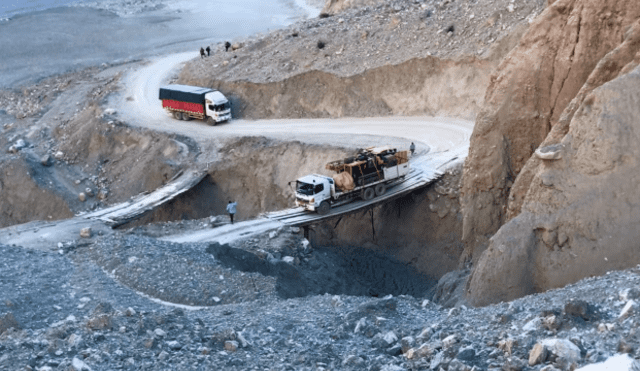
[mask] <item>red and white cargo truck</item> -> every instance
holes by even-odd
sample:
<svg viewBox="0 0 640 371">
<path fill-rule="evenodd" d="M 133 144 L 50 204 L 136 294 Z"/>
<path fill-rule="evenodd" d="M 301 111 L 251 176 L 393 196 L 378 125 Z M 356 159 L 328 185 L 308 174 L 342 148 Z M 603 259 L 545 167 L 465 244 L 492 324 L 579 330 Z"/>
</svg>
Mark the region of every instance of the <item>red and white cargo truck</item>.
<svg viewBox="0 0 640 371">
<path fill-rule="evenodd" d="M 161 87 L 159 94 L 159 99 L 162 100 L 162 106 L 177 119 L 182 120 L 189 120 L 193 118 L 205 120 L 211 125 L 215 125 L 219 122 L 227 121 L 231 119 L 231 106 L 229 100 L 220 92 L 214 89 L 183 85 L 174 84 Z"/>
</svg>

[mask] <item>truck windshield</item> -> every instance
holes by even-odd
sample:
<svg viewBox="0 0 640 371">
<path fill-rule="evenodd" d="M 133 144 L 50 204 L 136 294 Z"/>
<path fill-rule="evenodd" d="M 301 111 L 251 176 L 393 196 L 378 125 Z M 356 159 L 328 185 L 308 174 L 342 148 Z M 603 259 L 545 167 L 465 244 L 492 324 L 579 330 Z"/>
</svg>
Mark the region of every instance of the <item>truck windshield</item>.
<svg viewBox="0 0 640 371">
<path fill-rule="evenodd" d="M 301 194 L 304 195 L 310 196 L 314 194 L 314 186 L 311 184 L 306 183 L 298 181 L 296 181 L 296 192 Z"/>
</svg>

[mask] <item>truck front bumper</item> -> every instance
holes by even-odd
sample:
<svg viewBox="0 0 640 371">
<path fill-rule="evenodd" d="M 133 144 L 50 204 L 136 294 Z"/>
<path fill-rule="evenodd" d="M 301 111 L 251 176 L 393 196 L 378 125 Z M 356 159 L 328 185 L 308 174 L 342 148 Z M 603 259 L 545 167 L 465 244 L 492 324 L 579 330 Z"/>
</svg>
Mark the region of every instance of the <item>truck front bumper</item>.
<svg viewBox="0 0 640 371">
<path fill-rule="evenodd" d="M 301 200 L 297 199 L 296 202 L 296 206 L 304 208 L 306 210 L 311 211 L 315 211 L 315 209 L 316 209 L 314 204 L 304 200 Z"/>
</svg>

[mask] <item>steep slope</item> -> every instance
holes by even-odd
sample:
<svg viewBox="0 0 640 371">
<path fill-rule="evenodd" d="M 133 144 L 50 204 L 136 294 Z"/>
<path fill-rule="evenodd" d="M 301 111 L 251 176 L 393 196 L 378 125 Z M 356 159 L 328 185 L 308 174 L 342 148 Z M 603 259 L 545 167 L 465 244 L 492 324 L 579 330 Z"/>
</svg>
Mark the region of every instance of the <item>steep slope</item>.
<svg viewBox="0 0 640 371">
<path fill-rule="evenodd" d="M 600 61 L 623 42 L 625 33 L 640 15 L 640 6 L 637 2 L 588 0 L 558 0 L 544 11 L 536 20 L 515 49 L 502 62 L 487 91 L 484 106 L 478 116 L 471 144 L 470 153 L 465 165 L 462 195 L 464 222 L 463 236 L 475 258 L 479 257 L 490 236 L 506 221 L 508 203 L 515 199 L 511 215 L 517 214 L 518 203 L 524 196 L 531 173 L 527 171 L 522 179 L 523 185 L 511 190 L 514 183 L 534 151 L 544 140 L 560 119 L 564 110 L 578 94 Z M 610 64 L 601 69 L 614 71 L 607 75 L 614 75 L 624 64 Z M 593 78 L 585 91 L 592 89 L 608 78 Z M 565 122 L 571 119 L 568 113 Z"/>
<path fill-rule="evenodd" d="M 635 228 L 629 220 L 634 220 L 636 199 L 632 192 L 637 155 L 633 143 L 638 102 L 636 72 L 630 73 L 638 64 L 640 45 L 640 4 L 620 1 L 565 0 L 556 2 L 545 11 L 502 64 L 487 93 L 486 103 L 477 122 L 464 172 L 462 198 L 464 222 L 463 235 L 469 252 L 477 263 L 470 281 L 468 295 L 473 304 L 482 305 L 562 286 L 584 277 L 635 265 Z"/>
</svg>

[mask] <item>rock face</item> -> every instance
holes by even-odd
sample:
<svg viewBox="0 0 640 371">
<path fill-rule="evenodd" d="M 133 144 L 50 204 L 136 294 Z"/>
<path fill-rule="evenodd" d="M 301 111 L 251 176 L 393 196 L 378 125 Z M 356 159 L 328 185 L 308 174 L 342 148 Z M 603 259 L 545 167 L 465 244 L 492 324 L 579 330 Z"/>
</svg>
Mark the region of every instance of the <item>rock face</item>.
<svg viewBox="0 0 640 371">
<path fill-rule="evenodd" d="M 640 3 L 619 0 L 558 0 L 548 7 L 536 20 L 514 50 L 503 60 L 486 93 L 484 106 L 477 118 L 469 155 L 465 164 L 462 197 L 464 224 L 463 237 L 476 260 L 487 243 L 487 239 L 501 227 L 507 218 L 518 214 L 540 159 L 529 160 L 540 145 L 560 121 L 564 122 L 552 135 L 556 142 L 564 136 L 574 112 L 592 89 L 617 76 L 619 71 L 632 60 L 638 45 L 634 35 L 628 28 L 640 17 Z M 528 161 L 533 161 L 526 171 L 522 171 Z M 626 36 L 628 40 L 626 45 L 620 46 Z"/>
<path fill-rule="evenodd" d="M 638 65 L 640 45 L 640 4 L 622 1 L 560 0 L 549 6 L 533 24 L 518 46 L 503 61 L 489 88 L 471 140 L 470 154 L 465 163 L 461 199 L 463 219 L 463 240 L 476 265 L 470 281 L 468 293 L 471 304 L 482 305 L 564 285 L 584 277 L 637 264 L 630 251 L 636 233 L 629 223 L 636 213 L 631 189 L 633 181 L 635 150 L 631 144 L 635 124 L 630 117 L 637 115 L 637 88 L 631 87 L 636 73 L 629 73 Z"/>
<path fill-rule="evenodd" d="M 640 150 L 636 144 L 640 137 L 640 123 L 636 120 L 640 115 L 640 67 L 612 81 L 593 91 L 575 113 L 567 134 L 560 143 L 562 147 L 562 159 L 544 162 L 533 178 L 521 213 L 502 227 L 491 240 L 489 247 L 482 255 L 470 280 L 469 298 L 473 304 L 482 305 L 502 300 L 508 300 L 535 292 L 566 285 L 585 277 L 603 274 L 608 271 L 633 266 L 640 262 L 636 252 L 640 232 L 636 226 L 640 213 L 640 201 L 637 196 L 637 185 L 640 178 Z"/>
</svg>

